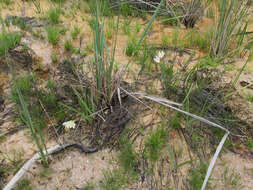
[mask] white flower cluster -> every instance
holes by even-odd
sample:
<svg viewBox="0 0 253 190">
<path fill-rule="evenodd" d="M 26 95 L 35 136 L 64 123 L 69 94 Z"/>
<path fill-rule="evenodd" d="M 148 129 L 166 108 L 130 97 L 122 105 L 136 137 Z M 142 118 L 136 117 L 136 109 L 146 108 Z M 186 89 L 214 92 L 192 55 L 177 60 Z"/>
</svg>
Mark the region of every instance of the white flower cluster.
<svg viewBox="0 0 253 190">
<path fill-rule="evenodd" d="M 70 121 L 65 122 L 62 124 L 65 128 L 66 129 L 73 129 L 77 126 L 76 125 L 74 120 L 70 120 Z"/>
<path fill-rule="evenodd" d="M 157 63 L 160 63 L 161 59 L 165 56 L 165 52 L 164 51 L 160 51 L 157 53 L 159 54 L 154 57 L 154 61 Z"/>
</svg>

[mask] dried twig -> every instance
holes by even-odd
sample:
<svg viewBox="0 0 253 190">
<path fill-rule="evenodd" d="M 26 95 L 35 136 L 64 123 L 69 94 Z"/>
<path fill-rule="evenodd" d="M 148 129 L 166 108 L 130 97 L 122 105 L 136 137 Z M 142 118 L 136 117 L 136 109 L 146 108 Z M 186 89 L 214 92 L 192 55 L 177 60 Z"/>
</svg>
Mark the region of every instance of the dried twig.
<svg viewBox="0 0 253 190">
<path fill-rule="evenodd" d="M 23 166 L 15 175 L 11 180 L 3 189 L 4 190 L 9 190 L 13 189 L 15 185 L 30 167 L 34 162 L 40 158 L 40 153 L 36 153 L 31 159 L 26 162 Z M 87 148 L 80 143 L 69 143 L 71 144 L 59 145 L 59 144 L 47 150 L 47 154 L 50 155 L 58 153 L 63 150 L 69 147 L 75 146 L 81 149 L 83 152 L 88 153 L 92 153 L 97 151 L 98 150 L 97 148 L 91 149 Z M 46 150 L 44 150 L 44 153 L 46 153 Z"/>
</svg>

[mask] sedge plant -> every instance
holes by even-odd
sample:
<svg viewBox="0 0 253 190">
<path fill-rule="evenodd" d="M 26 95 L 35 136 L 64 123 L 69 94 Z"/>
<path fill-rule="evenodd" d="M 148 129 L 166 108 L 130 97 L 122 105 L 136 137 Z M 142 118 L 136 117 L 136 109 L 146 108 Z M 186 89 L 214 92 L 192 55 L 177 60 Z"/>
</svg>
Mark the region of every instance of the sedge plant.
<svg viewBox="0 0 253 190">
<path fill-rule="evenodd" d="M 22 119 L 29 128 L 33 139 L 35 142 L 39 150 L 42 161 L 42 163 L 46 166 L 48 165 L 47 158 L 46 160 L 47 154 L 46 147 L 43 134 L 40 128 L 35 125 L 35 123 L 32 118 L 30 113 L 29 113 L 27 105 L 25 101 L 19 85 L 18 86 L 13 72 L 14 86 L 14 87 L 18 95 L 18 100 L 21 106 L 22 114 Z"/>
<path fill-rule="evenodd" d="M 95 1 L 97 2 L 97 8 L 95 16 L 96 16 L 94 37 L 95 35 L 94 44 L 94 67 L 95 71 L 96 91 L 98 93 L 95 97 L 99 98 L 95 101 L 97 101 L 102 98 L 107 102 L 107 105 L 110 105 L 113 95 L 117 89 L 117 85 L 119 85 L 122 78 L 123 73 L 116 73 L 114 70 L 114 65 L 116 45 L 118 31 L 119 25 L 119 14 L 117 23 L 116 32 L 113 49 L 111 56 L 109 56 L 108 48 L 105 37 L 103 24 L 101 23 L 99 17 L 100 13 L 99 1 Z M 129 61 L 124 70 L 128 67 L 131 62 L 133 57 L 139 50 L 141 44 L 147 35 L 149 30 L 163 3 L 163 0 L 162 0 L 159 5 L 156 9 L 154 13 L 147 26 L 143 32 L 139 40 L 136 40 L 136 45 L 133 51 L 133 53 Z"/>
<path fill-rule="evenodd" d="M 215 22 L 215 27 L 213 35 L 212 40 L 210 51 L 211 56 L 216 57 L 223 57 L 228 53 L 228 49 L 234 34 L 235 34 L 243 28 L 242 21 L 246 18 L 248 11 L 247 1 L 245 0 L 240 1 L 238 0 L 230 1 L 232 0 L 220 0 L 222 1 L 218 1 L 218 7 L 219 13 L 216 17 Z"/>
<path fill-rule="evenodd" d="M 21 87 L 17 80 L 12 67 L 11 68 L 13 80 L 13 90 L 17 95 L 17 102 L 20 106 L 20 116 L 23 122 L 29 127 L 32 137 L 36 144 L 40 154 L 40 156 L 42 160 L 43 165 L 46 166 L 48 165 L 47 156 L 47 150 L 43 133 L 40 127 L 32 117 L 29 111 L 28 106 L 28 105 L 25 100 L 24 96 L 22 92 L 22 85 Z M 30 89 L 29 84 L 25 85 L 28 88 L 26 89 Z M 9 56 L 8 59 L 9 61 Z"/>
<path fill-rule="evenodd" d="M 115 66 L 115 56 L 116 48 L 117 36 L 119 29 L 119 20 L 120 12 L 118 12 L 117 20 L 115 25 L 113 38 L 112 41 L 114 41 L 110 52 L 106 40 L 106 34 L 104 31 L 104 27 L 103 20 L 100 16 L 105 14 L 102 13 L 103 9 L 103 5 L 97 0 L 96 3 L 96 10 L 92 9 L 93 11 L 92 26 L 94 38 L 93 48 L 94 56 L 92 61 L 89 66 L 89 77 L 86 81 L 86 83 L 88 79 L 90 85 L 86 86 L 85 89 L 75 89 L 74 93 L 78 100 L 78 107 L 81 109 L 77 109 L 71 106 L 64 106 L 82 116 L 90 124 L 94 115 L 96 115 L 95 113 L 106 108 L 110 107 L 112 104 L 112 100 L 120 86 L 123 78 L 124 74 L 132 60 L 133 55 L 137 53 L 139 49 L 141 44 L 145 38 L 160 8 L 163 1 L 160 3 L 155 12 L 141 36 L 139 40 L 137 39 L 136 45 L 133 50 L 133 54 L 128 63 L 123 68 L 118 70 Z"/>
</svg>

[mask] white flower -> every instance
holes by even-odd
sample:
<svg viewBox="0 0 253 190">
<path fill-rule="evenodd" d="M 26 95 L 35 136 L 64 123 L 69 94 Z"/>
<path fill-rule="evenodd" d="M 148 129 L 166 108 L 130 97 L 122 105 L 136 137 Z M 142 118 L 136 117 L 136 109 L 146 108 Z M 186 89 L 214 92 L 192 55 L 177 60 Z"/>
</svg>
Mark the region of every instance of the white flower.
<svg viewBox="0 0 253 190">
<path fill-rule="evenodd" d="M 160 57 L 156 56 L 155 56 L 153 60 L 157 63 L 160 63 Z"/>
<path fill-rule="evenodd" d="M 64 122 L 62 125 L 67 129 L 73 129 L 77 126 L 76 125 L 74 120 L 69 120 L 71 121 Z"/>
<path fill-rule="evenodd" d="M 163 51 L 159 51 L 158 53 L 158 57 L 161 59 L 165 56 L 165 52 Z"/>
<path fill-rule="evenodd" d="M 157 63 L 160 63 L 161 59 L 165 56 L 165 52 L 164 51 L 160 51 L 159 50 L 158 55 L 155 56 L 153 60 Z"/>
</svg>

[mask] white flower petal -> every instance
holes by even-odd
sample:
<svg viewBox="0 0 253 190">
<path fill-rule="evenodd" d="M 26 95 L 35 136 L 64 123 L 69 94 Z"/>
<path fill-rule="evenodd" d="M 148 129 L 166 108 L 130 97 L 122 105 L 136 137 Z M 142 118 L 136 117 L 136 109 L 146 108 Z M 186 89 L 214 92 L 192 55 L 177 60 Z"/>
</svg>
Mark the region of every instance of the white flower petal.
<svg viewBox="0 0 253 190">
<path fill-rule="evenodd" d="M 156 56 L 156 58 L 155 56 L 153 60 L 157 63 L 160 63 L 160 57 Z"/>
<path fill-rule="evenodd" d="M 76 125 L 74 120 L 69 120 L 71 121 L 64 122 L 62 125 L 67 129 L 73 129 L 77 126 Z"/>
<path fill-rule="evenodd" d="M 165 56 L 165 52 L 163 51 L 159 51 L 158 54 L 158 56 L 160 59 L 164 57 Z"/>
</svg>

